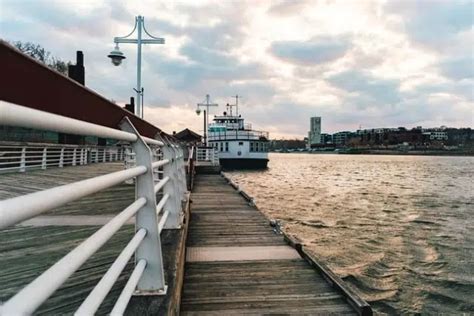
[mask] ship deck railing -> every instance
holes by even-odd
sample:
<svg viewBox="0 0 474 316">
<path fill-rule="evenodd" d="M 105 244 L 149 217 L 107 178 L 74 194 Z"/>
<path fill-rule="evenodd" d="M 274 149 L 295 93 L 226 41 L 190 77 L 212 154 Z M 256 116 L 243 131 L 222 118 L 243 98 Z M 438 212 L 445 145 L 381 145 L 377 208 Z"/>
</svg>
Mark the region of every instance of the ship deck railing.
<svg viewBox="0 0 474 316">
<path fill-rule="evenodd" d="M 129 155 L 133 157 L 133 164 L 126 169 L 87 179 L 7 199 L 0 201 L 0 231 L 61 206 L 130 180 L 134 183 L 136 195 L 134 201 L 88 238 L 59 260 L 0 306 L 0 315 L 17 315 L 32 314 L 128 221 L 135 216 L 135 233 L 108 270 L 76 311 L 77 315 L 93 315 L 109 292 L 130 259 L 135 253 L 135 265 L 132 273 L 110 313 L 114 315 L 123 314 L 132 295 L 165 295 L 167 290 L 163 266 L 163 257 L 160 236 L 163 229 L 176 229 L 181 227 L 183 219 L 182 203 L 187 195 L 186 186 L 185 164 L 183 160 L 183 151 L 178 145 L 158 136 L 154 139 L 141 136 L 127 117 L 122 120 L 119 130 L 29 108 L 0 100 L 0 125 L 12 126 L 79 135 L 113 139 L 129 144 Z M 79 149 L 79 158 L 67 160 L 63 149 L 63 165 L 66 161 L 84 163 L 84 157 Z M 24 153 L 23 164 L 26 169 L 26 149 L 21 148 Z M 157 203 L 157 192 L 163 197 Z M 153 171 L 161 168 L 161 174 Z M 20 166 L 22 160 L 20 153 Z"/>
<path fill-rule="evenodd" d="M 265 141 L 269 139 L 269 133 L 264 131 L 248 130 L 225 130 L 221 131 L 214 131 L 209 133 L 208 138 L 209 141 L 227 141 L 246 140 Z"/>
<path fill-rule="evenodd" d="M 216 148 L 211 146 L 198 146 L 196 149 L 196 166 L 218 166 L 219 162 L 218 153 Z"/>
</svg>

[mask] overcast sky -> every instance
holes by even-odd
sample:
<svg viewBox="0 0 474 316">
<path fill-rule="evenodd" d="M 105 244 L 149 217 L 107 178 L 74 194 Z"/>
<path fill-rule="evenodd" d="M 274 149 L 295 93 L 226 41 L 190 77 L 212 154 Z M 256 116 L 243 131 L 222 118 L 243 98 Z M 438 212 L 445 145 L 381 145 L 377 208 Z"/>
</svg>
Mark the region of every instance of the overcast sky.
<svg viewBox="0 0 474 316">
<path fill-rule="evenodd" d="M 474 37 L 472 1 L 334 1 L 330 0 L 318 1 L 168 1 L 30 0 L 0 0 L 0 37 L 7 40 L 31 41 L 41 45 L 61 59 L 74 61 L 76 49 L 85 53 L 86 86 L 123 105 L 133 93 L 136 80 L 136 45 L 122 44 L 121 48 L 127 58 L 122 66 L 114 68 L 106 56 L 113 48 L 113 37 L 126 35 L 132 30 L 136 14 L 145 16 L 146 29 L 153 35 L 166 38 L 166 45 L 148 45 L 143 50 L 143 83 L 145 90 L 145 118 L 168 132 L 186 127 L 202 132 L 202 117 L 195 114 L 196 103 L 203 101 L 207 92 L 221 106 L 211 113 L 221 113 L 234 94 L 242 95 L 241 113 L 255 128 L 270 131 L 271 137 L 302 138 L 308 133 L 310 116 L 321 116 L 323 133 L 364 128 L 408 126 L 434 126 L 473 127 L 474 105 L 473 86 L 474 80 L 473 53 Z"/>
</svg>

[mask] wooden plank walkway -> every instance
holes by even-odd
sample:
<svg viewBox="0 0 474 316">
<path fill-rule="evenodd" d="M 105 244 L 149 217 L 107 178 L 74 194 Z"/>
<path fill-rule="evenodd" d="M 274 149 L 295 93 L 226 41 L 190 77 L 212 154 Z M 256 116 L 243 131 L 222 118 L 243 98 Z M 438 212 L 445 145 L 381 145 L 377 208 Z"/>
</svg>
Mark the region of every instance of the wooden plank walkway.
<svg viewBox="0 0 474 316">
<path fill-rule="evenodd" d="M 135 186 L 123 183 L 75 201 L 9 228 L 0 231 L 0 302 L 6 301 L 96 231 L 110 219 L 132 203 L 135 198 Z M 134 218 L 125 225 L 51 296 L 35 313 L 39 315 L 72 315 L 108 269 L 134 234 Z M 38 191 L 94 177 L 123 169 L 123 163 L 102 163 L 82 166 L 39 170 L 23 173 L 0 174 L 0 200 Z M 176 264 L 182 230 L 164 230 L 161 235 L 164 258 L 165 277 L 169 288 L 169 294 L 173 293 L 172 288 L 176 287 Z M 129 262 L 98 311 L 97 315 L 105 315 L 109 313 L 135 266 L 133 257 Z M 149 302 L 144 302 L 138 297 L 132 297 L 129 314 L 146 314 L 148 306 L 152 306 L 156 314 L 164 314 L 168 306 L 171 295 L 159 297 Z"/>
<path fill-rule="evenodd" d="M 282 236 L 274 232 L 264 215 L 251 205 L 219 175 L 196 175 L 194 190 L 191 196 L 192 202 L 187 245 L 187 257 L 181 305 L 181 314 L 186 315 L 272 314 L 356 314 L 339 292 L 333 288 L 303 259 L 285 243 Z M 271 255 L 255 255 L 266 251 Z M 295 252 L 297 256 L 291 256 L 291 251 Z M 238 253 L 230 255 L 229 250 Z M 278 253 L 270 254 L 278 248 Z"/>
<path fill-rule="evenodd" d="M 134 186 L 121 184 L 45 213 L 40 217 L 0 231 L 0 301 L 5 301 L 33 280 L 76 246 L 100 228 L 104 216 L 113 217 L 134 201 Z M 45 302 L 35 314 L 72 314 L 107 270 L 129 240 L 134 236 L 134 225 L 125 225 L 95 254 L 55 293 Z M 0 174 L 0 199 L 6 199 L 109 173 L 123 169 L 123 163 L 106 163 L 81 166 L 40 170 L 23 173 Z M 127 266 L 99 311 L 103 314 L 110 310 L 133 269 L 133 261 Z M 65 216 L 75 221 L 76 225 L 56 221 L 47 226 L 34 222 L 39 218 L 51 220 Z M 88 219 L 81 225 L 80 219 L 85 217 Z M 101 219 L 97 222 L 93 220 L 98 214 Z"/>
</svg>

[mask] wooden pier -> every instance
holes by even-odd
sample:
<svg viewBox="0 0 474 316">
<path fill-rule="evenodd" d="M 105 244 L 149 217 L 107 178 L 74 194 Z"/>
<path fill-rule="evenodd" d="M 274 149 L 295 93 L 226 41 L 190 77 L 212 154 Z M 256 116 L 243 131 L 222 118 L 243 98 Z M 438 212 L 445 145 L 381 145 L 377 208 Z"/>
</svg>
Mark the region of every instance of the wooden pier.
<svg viewBox="0 0 474 316">
<path fill-rule="evenodd" d="M 4 302 L 47 269 L 81 242 L 97 230 L 106 222 L 134 200 L 134 186 L 123 184 L 103 191 L 51 211 L 15 226 L 0 231 L 0 301 Z M 79 270 L 51 297 L 37 310 L 37 314 L 48 314 L 73 313 L 110 266 L 134 232 L 134 225 L 125 225 L 104 247 L 105 251 L 98 252 Z M 83 166 L 39 170 L 23 173 L 10 173 L 0 175 L 0 199 L 10 198 L 97 176 L 122 169 L 124 163 L 109 163 Z M 133 267 L 133 262 L 126 267 L 124 272 L 99 311 L 104 314 L 110 309 L 125 283 Z"/>
<path fill-rule="evenodd" d="M 370 307 L 347 290 L 340 288 L 342 281 L 329 272 L 323 273 L 326 268 L 315 262 L 299 249 L 291 247 L 278 230 L 271 226 L 267 218 L 219 174 L 197 174 L 191 196 L 191 215 L 186 214 L 185 226 L 180 230 L 165 230 L 162 238 L 168 295 L 158 297 L 133 297 L 126 313 L 131 315 L 144 314 L 223 315 L 238 314 L 371 314 Z M 99 228 L 134 199 L 134 185 L 121 184 L 46 213 L 0 232 L 0 301 L 5 301 Z M 94 255 L 51 297 L 38 309 L 37 314 L 72 314 L 108 269 L 124 245 L 134 234 L 133 220 L 126 225 L 105 245 L 103 250 Z M 41 170 L 23 173 L 4 174 L 0 176 L 0 200 L 112 172 L 123 168 L 122 163 L 105 163 L 92 165 Z M 133 269 L 133 258 L 121 275 L 99 310 L 97 314 L 108 314 Z"/>
<path fill-rule="evenodd" d="M 192 196 L 191 216 L 187 244 L 187 251 L 181 310 L 182 315 L 273 314 L 356 314 L 356 310 L 347 302 L 345 296 L 334 288 L 293 248 L 288 245 L 281 234 L 272 228 L 265 216 L 245 199 L 220 175 L 197 175 Z"/>
</svg>

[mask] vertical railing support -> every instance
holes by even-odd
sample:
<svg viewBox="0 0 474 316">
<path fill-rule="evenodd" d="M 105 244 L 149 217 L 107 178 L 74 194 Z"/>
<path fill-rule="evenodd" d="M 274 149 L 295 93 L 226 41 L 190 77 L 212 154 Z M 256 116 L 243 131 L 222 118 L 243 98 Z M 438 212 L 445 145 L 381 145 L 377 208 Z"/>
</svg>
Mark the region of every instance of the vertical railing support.
<svg viewBox="0 0 474 316">
<path fill-rule="evenodd" d="M 96 148 L 95 155 L 95 162 L 98 163 L 99 161 L 99 148 Z"/>
<path fill-rule="evenodd" d="M 104 149 L 103 147 L 103 157 L 102 162 L 106 162 L 106 152 L 107 152 L 105 147 Z"/>
<path fill-rule="evenodd" d="M 179 147 L 179 167 L 178 171 L 180 175 L 181 182 L 180 185 L 182 189 L 183 194 L 182 195 L 182 200 L 185 201 L 186 201 L 186 194 L 185 194 L 187 190 L 186 170 L 186 164 L 184 160 L 184 153 L 182 147 Z"/>
<path fill-rule="evenodd" d="M 164 206 L 164 211 L 168 211 L 169 215 L 167 220 L 164 226 L 165 229 L 178 229 L 181 227 L 182 219 L 182 214 L 180 204 L 180 195 L 177 189 L 177 182 L 175 170 L 176 159 L 176 155 L 172 145 L 168 142 L 164 140 L 165 144 L 162 148 L 163 154 L 163 159 L 168 159 L 169 163 L 163 166 L 163 176 L 170 179 L 163 188 L 163 195 L 168 194 L 169 197 Z"/>
<path fill-rule="evenodd" d="M 120 124 L 122 130 L 136 134 L 138 139 L 131 144 L 135 155 L 136 166 L 145 166 L 148 171 L 144 174 L 136 177 L 136 187 L 135 185 L 136 198 L 144 197 L 147 201 L 145 205 L 137 212 L 135 229 L 137 231 L 143 228 L 147 231 L 145 238 L 137 249 L 135 255 L 135 263 L 143 259 L 148 262 L 137 286 L 136 295 L 165 295 L 167 288 L 165 284 L 162 255 L 161 240 L 158 230 L 156 208 L 156 195 L 154 191 L 154 186 L 152 164 L 152 154 L 150 149 L 141 137 L 127 117 L 125 117 Z"/>
<path fill-rule="evenodd" d="M 25 172 L 26 170 L 26 147 L 22 147 L 21 155 L 20 160 L 20 172 Z"/>
<path fill-rule="evenodd" d="M 83 165 L 87 165 L 88 161 L 87 163 L 87 149 L 83 148 L 85 149 L 81 149 L 81 164 Z"/>
<path fill-rule="evenodd" d="M 47 147 L 44 147 L 43 149 L 42 158 L 42 162 L 41 169 L 43 169 L 43 170 L 47 168 Z"/>
<path fill-rule="evenodd" d="M 181 202 L 183 201 L 184 195 L 184 188 L 182 184 L 182 176 L 181 172 L 182 166 L 181 162 L 182 160 L 181 154 L 180 147 L 176 145 L 175 147 L 176 157 L 176 167 L 175 169 L 177 181 L 177 187 L 179 194 L 179 204 L 181 209 Z"/>
<path fill-rule="evenodd" d="M 78 149 L 74 148 L 73 150 L 72 161 L 72 166 L 76 166 L 76 150 Z"/>
<path fill-rule="evenodd" d="M 60 154 L 59 167 L 62 168 L 64 164 L 64 147 L 61 147 Z"/>
</svg>

